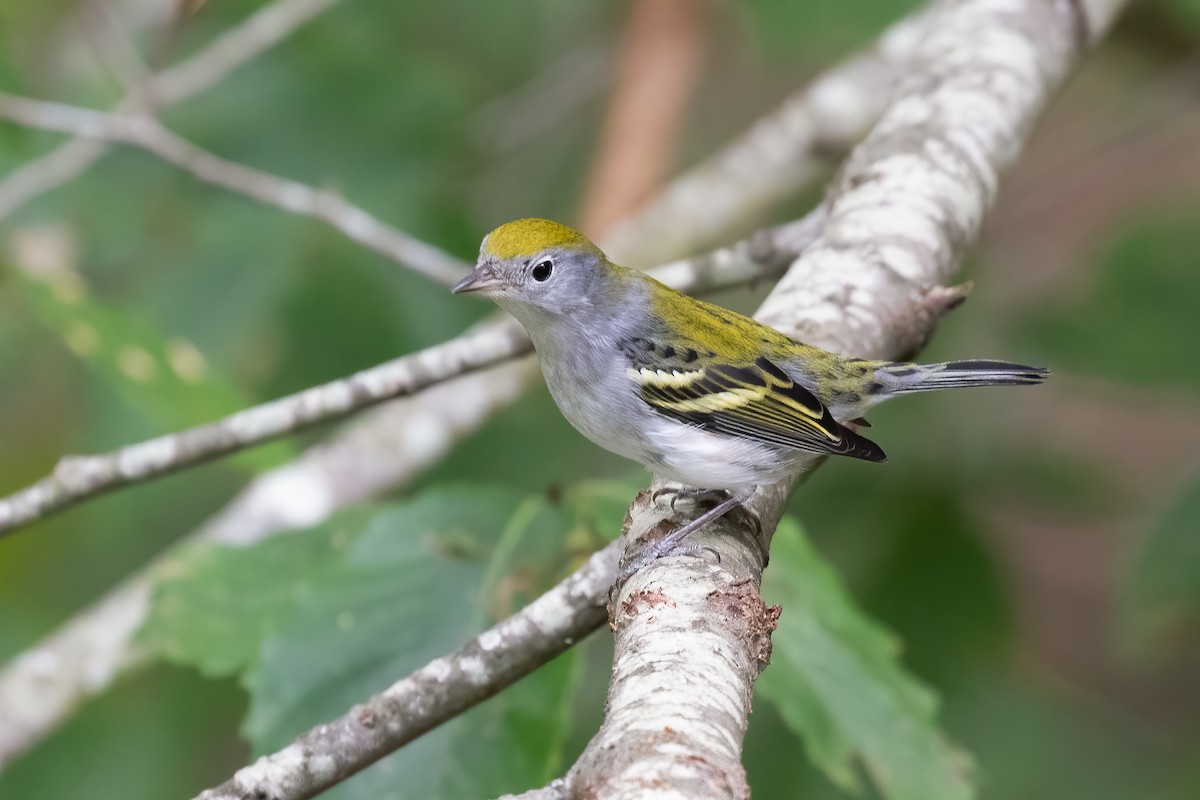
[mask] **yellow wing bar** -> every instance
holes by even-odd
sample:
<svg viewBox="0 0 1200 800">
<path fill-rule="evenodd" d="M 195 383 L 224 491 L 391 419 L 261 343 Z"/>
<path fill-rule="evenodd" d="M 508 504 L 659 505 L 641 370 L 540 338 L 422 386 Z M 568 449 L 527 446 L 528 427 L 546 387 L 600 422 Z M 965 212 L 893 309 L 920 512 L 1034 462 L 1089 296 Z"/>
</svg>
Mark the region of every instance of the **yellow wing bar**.
<svg viewBox="0 0 1200 800">
<path fill-rule="evenodd" d="M 840 424 L 814 395 L 767 358 L 760 358 L 751 364 L 710 363 L 706 366 L 668 369 L 647 365 L 630 367 L 628 376 L 639 385 L 643 400 L 659 413 L 713 431 L 811 452 L 844 455 L 871 461 L 884 461 L 886 457 L 879 446 Z"/>
</svg>

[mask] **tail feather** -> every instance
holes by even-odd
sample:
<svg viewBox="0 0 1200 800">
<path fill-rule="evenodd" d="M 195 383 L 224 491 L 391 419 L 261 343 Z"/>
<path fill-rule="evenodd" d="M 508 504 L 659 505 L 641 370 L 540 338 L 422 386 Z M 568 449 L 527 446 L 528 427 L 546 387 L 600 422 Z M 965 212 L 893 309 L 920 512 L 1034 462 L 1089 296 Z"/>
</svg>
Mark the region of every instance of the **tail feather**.
<svg viewBox="0 0 1200 800">
<path fill-rule="evenodd" d="M 877 370 L 876 375 L 884 394 L 908 393 L 946 389 L 991 386 L 1028 385 L 1042 383 L 1051 373 L 1047 369 L 994 360 L 966 360 L 924 365 L 912 364 L 889 364 Z"/>
</svg>

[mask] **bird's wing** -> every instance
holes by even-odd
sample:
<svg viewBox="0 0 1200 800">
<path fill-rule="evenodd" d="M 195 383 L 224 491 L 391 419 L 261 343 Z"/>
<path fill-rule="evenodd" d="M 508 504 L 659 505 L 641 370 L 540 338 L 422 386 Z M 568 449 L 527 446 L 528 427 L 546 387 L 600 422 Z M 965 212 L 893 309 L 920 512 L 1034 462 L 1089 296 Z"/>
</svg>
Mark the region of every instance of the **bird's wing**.
<svg viewBox="0 0 1200 800">
<path fill-rule="evenodd" d="M 638 338 L 622 348 L 628 362 L 628 374 L 637 386 L 643 400 L 657 413 L 713 431 L 813 453 L 843 455 L 870 461 L 882 462 L 886 459 L 881 447 L 839 423 L 816 397 L 765 356 L 749 362 L 697 356 L 695 349 L 666 346 Z"/>
</svg>

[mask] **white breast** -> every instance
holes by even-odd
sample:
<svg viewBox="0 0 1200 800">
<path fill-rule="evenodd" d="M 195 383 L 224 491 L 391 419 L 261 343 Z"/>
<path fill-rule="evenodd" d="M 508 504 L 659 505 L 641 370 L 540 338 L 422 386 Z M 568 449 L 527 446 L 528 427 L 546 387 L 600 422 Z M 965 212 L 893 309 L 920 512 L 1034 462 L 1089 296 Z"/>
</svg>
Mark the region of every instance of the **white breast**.
<svg viewBox="0 0 1200 800">
<path fill-rule="evenodd" d="M 645 464 L 645 443 L 638 426 L 629 424 L 629 420 L 643 403 L 634 393 L 634 387 L 624 376 L 624 364 L 618 362 L 619 356 L 601 360 L 580 355 L 571 361 L 556 357 L 544 357 L 541 362 L 544 376 L 551 394 L 566 419 L 586 437 L 603 448 L 629 459 Z"/>
<path fill-rule="evenodd" d="M 755 486 L 775 482 L 786 477 L 799 466 L 802 460 L 812 457 L 799 451 L 782 449 L 743 438 L 710 432 L 657 415 L 650 425 L 646 439 L 655 456 L 655 463 L 647 465 L 651 470 L 663 477 L 701 488 L 725 489 L 737 492 L 746 491 Z"/>
</svg>

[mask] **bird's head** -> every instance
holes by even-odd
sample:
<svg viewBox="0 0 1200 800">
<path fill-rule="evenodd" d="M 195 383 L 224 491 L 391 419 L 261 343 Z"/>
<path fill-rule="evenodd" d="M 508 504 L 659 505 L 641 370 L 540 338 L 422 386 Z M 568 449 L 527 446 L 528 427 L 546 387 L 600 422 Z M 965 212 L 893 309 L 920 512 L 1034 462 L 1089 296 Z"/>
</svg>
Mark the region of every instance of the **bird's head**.
<svg viewBox="0 0 1200 800">
<path fill-rule="evenodd" d="M 453 293 L 476 292 L 492 300 L 518 318 L 527 328 L 543 319 L 577 315 L 599 305 L 619 289 L 620 281 L 616 268 L 610 265 L 603 253 L 584 235 L 566 226 L 549 220 L 526 218 L 504 224 L 492 231 L 483 240 L 475 270 L 451 289 Z"/>
</svg>

